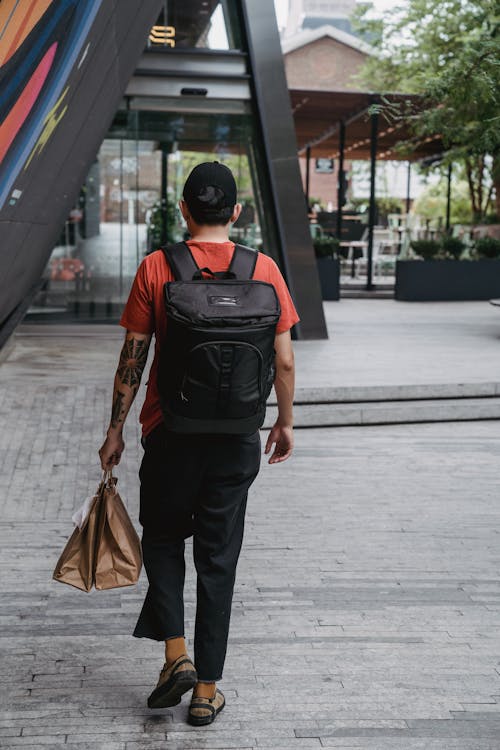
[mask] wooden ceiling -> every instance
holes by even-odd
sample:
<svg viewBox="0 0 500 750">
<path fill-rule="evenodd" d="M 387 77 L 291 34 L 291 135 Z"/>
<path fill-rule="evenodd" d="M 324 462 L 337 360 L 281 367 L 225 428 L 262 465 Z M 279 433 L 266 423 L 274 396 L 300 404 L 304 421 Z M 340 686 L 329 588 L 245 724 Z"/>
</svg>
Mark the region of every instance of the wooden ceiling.
<svg viewBox="0 0 500 750">
<path fill-rule="evenodd" d="M 345 160 L 370 160 L 371 121 L 368 110 L 371 105 L 380 101 L 380 96 L 364 92 L 332 92 L 291 89 L 290 93 L 297 138 L 299 154 L 303 155 L 307 146 L 311 145 L 311 156 L 316 157 L 327 157 L 338 158 L 340 121 L 344 121 L 346 125 L 345 140 Z M 429 138 L 425 141 L 417 144 L 413 151 L 398 151 L 398 144 L 411 138 L 408 128 L 396 120 L 389 120 L 382 112 L 379 116 L 377 159 L 416 161 L 426 157 L 442 153 L 443 145 L 439 136 Z M 416 105 L 419 97 L 393 94 L 383 98 L 394 106 L 410 99 Z"/>
</svg>

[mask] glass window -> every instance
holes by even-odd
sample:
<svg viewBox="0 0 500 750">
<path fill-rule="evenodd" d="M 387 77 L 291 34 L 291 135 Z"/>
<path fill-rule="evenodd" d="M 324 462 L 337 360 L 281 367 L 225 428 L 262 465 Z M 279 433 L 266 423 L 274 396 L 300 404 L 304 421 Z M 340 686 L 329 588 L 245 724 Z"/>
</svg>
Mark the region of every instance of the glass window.
<svg viewBox="0 0 500 750">
<path fill-rule="evenodd" d="M 45 271 L 43 286 L 28 315 L 32 319 L 75 320 L 85 322 L 112 322 L 118 319 L 129 292 L 137 267 L 145 256 L 166 242 L 176 242 L 189 237 L 178 207 L 184 183 L 191 169 L 198 163 L 216 159 L 228 165 L 234 173 L 238 186 L 238 199 L 243 205 L 242 215 L 231 230 L 231 239 L 270 253 L 269 229 L 258 177 L 260 167 L 256 160 L 253 120 L 250 115 L 173 113 L 150 111 L 119 111 L 80 192 L 79 200 L 68 217 Z"/>
<path fill-rule="evenodd" d="M 156 23 L 151 30 L 149 40 L 149 47 L 184 48 L 190 49 L 197 48 L 218 50 L 241 49 L 235 14 L 237 13 L 236 4 L 230 0 L 166 0 Z"/>
</svg>

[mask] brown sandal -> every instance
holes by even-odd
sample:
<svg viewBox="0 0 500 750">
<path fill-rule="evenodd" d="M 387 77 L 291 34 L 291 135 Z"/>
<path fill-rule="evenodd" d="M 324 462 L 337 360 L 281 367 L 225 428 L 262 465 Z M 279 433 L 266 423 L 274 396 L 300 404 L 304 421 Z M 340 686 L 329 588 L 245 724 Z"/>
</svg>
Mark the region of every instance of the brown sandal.
<svg viewBox="0 0 500 750">
<path fill-rule="evenodd" d="M 165 665 L 161 671 L 157 686 L 148 698 L 148 708 L 162 708 L 174 706 L 181 702 L 181 696 L 187 691 L 193 688 L 197 681 L 197 675 L 194 664 L 185 653 L 179 657 L 169 666 Z"/>
<path fill-rule="evenodd" d="M 217 715 L 225 706 L 225 699 L 223 694 L 217 687 L 214 698 L 196 697 L 192 697 L 188 715 L 189 723 L 197 726 L 211 724 L 215 719 Z"/>
</svg>

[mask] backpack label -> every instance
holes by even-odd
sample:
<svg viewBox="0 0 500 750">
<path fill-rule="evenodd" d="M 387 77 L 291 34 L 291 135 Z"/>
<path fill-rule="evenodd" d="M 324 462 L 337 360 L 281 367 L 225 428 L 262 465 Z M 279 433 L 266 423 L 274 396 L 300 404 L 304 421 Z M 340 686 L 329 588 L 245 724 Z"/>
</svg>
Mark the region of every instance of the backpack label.
<svg viewBox="0 0 500 750">
<path fill-rule="evenodd" d="M 219 306 L 241 306 L 240 298 L 233 296 L 209 296 L 208 299 L 210 305 Z"/>
</svg>

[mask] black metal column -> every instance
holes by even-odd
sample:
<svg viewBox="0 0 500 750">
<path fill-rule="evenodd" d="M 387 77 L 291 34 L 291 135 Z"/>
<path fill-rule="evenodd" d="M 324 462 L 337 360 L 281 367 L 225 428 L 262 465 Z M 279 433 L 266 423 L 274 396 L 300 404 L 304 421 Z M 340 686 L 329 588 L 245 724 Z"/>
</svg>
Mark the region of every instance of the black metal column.
<svg viewBox="0 0 500 750">
<path fill-rule="evenodd" d="M 311 151 L 311 147 L 307 145 L 306 154 L 306 173 L 305 186 L 306 202 L 307 210 L 309 213 L 310 189 L 310 167 Z"/>
<path fill-rule="evenodd" d="M 412 162 L 408 161 L 407 170 L 407 182 L 406 205 L 406 213 L 407 215 L 410 211 L 411 197 L 410 193 L 411 187 L 411 163 Z"/>
<path fill-rule="evenodd" d="M 168 209 L 167 198 L 168 176 L 168 149 L 165 144 L 161 144 L 161 191 L 160 195 L 162 220 L 161 229 L 161 244 L 163 245 L 167 242 L 168 222 Z"/>
<path fill-rule="evenodd" d="M 376 178 L 376 163 L 378 130 L 378 113 L 372 113 L 370 117 L 371 121 L 370 163 L 370 194 L 369 213 L 368 236 L 367 263 L 367 279 L 366 290 L 370 291 L 374 289 L 373 278 L 373 231 L 375 220 L 376 206 L 375 202 L 376 194 L 375 182 Z"/>
<path fill-rule="evenodd" d="M 446 232 L 448 233 L 450 229 L 451 204 L 451 191 L 452 169 L 452 164 L 450 163 L 448 167 L 447 186 L 447 193 L 446 216 Z"/>
<path fill-rule="evenodd" d="M 318 273 L 305 204 L 303 186 L 297 155 L 297 144 L 274 5 L 270 0 L 241 0 L 242 21 L 247 45 L 253 94 L 254 111 L 265 157 L 265 174 L 261 175 L 261 179 L 267 179 L 271 200 L 268 209 L 276 228 L 278 260 L 298 309 L 301 320 L 295 329 L 298 338 L 317 339 L 327 338 L 327 332 Z"/>
<path fill-rule="evenodd" d="M 344 200 L 344 162 L 345 140 L 346 127 L 344 121 L 341 120 L 339 130 L 339 155 L 338 174 L 337 207 L 337 221 L 336 232 L 339 242 L 341 238 L 342 222 L 342 208 Z"/>
</svg>

